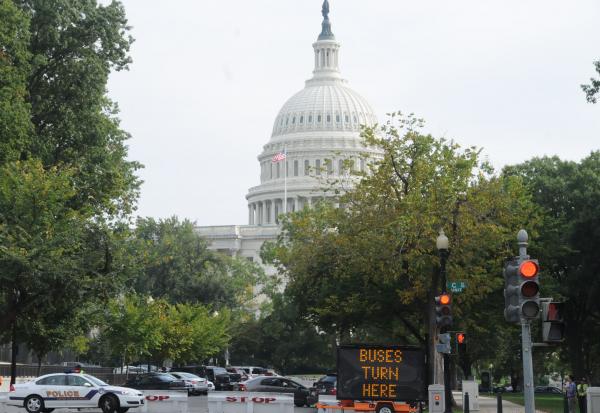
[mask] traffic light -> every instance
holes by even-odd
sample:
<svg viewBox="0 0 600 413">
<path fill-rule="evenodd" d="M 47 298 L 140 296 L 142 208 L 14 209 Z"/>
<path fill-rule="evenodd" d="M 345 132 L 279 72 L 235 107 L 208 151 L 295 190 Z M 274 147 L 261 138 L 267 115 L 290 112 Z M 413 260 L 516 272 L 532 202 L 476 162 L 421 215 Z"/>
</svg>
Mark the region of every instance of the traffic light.
<svg viewBox="0 0 600 413">
<path fill-rule="evenodd" d="M 507 322 L 514 323 L 520 323 L 519 308 L 519 289 L 518 285 L 519 281 L 519 265 L 517 259 L 512 259 L 505 264 L 504 271 L 505 285 L 504 292 L 505 304 L 504 315 Z"/>
<path fill-rule="evenodd" d="M 451 310 L 452 303 L 452 299 L 450 294 L 444 293 L 439 296 L 435 297 L 436 323 L 440 327 L 449 327 L 452 323 L 452 308 Z"/>
<path fill-rule="evenodd" d="M 554 302 L 542 302 L 542 333 L 543 341 L 547 343 L 555 343 L 562 342 L 564 339 L 565 327 L 563 315 L 564 303 Z"/>
<path fill-rule="evenodd" d="M 540 307 L 539 294 L 540 288 L 538 279 L 539 265 L 538 261 L 534 259 L 520 260 L 519 273 L 521 278 L 520 291 L 520 304 L 522 317 L 526 319 L 533 319 L 537 318 L 540 312 Z"/>
<path fill-rule="evenodd" d="M 466 349 L 466 336 L 464 332 L 458 332 L 457 331 L 456 336 L 457 349 L 459 353 L 464 353 Z"/>
<path fill-rule="evenodd" d="M 450 354 L 451 352 L 451 337 L 449 333 L 445 333 L 443 334 L 439 334 L 438 337 L 438 343 L 436 347 L 437 352 L 442 353 Z"/>
<path fill-rule="evenodd" d="M 504 270 L 505 286 L 504 290 L 505 304 L 504 316 L 507 321 L 513 323 L 519 323 L 522 319 L 536 319 L 540 311 L 538 274 L 539 270 L 539 264 L 537 260 L 531 259 L 516 258 L 509 261 L 505 264 Z"/>
</svg>

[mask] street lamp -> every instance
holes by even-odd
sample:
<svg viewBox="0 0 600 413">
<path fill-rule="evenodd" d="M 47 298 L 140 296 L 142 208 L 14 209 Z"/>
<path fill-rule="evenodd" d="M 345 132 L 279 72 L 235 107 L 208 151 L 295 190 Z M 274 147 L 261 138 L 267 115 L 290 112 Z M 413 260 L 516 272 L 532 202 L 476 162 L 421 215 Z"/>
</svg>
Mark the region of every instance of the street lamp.
<svg viewBox="0 0 600 413">
<path fill-rule="evenodd" d="M 442 228 L 440 230 L 439 234 L 436 240 L 436 247 L 440 256 L 440 276 L 442 285 L 441 290 L 442 294 L 446 293 L 447 285 L 446 264 L 449 254 L 449 241 Z M 445 353 L 443 354 L 444 376 L 445 404 L 445 413 L 452 413 L 451 400 L 450 377 L 450 371 L 449 354 Z M 445 326 L 441 328 L 441 333 L 445 333 L 447 329 Z"/>
<path fill-rule="evenodd" d="M 449 253 L 449 240 L 445 234 L 443 229 L 440 229 L 439 234 L 436 240 L 436 246 L 440 256 L 440 261 L 441 267 L 440 271 L 442 287 L 441 292 L 446 293 L 446 288 L 447 283 L 446 276 L 446 264 Z"/>
</svg>

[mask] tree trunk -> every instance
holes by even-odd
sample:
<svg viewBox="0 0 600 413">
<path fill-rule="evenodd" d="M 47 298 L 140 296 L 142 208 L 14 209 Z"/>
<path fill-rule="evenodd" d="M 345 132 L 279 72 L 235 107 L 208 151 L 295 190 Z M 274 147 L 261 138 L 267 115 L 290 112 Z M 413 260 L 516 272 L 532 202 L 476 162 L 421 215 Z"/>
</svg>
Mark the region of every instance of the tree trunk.
<svg viewBox="0 0 600 413">
<path fill-rule="evenodd" d="M 17 334 L 17 329 L 16 320 L 14 320 L 12 326 L 11 349 L 11 377 L 10 384 L 13 385 L 16 383 L 16 358 L 18 353 Z"/>
<path fill-rule="evenodd" d="M 38 359 L 38 363 L 37 374 L 38 377 L 41 376 L 42 357 L 39 355 L 37 355 Z"/>
</svg>

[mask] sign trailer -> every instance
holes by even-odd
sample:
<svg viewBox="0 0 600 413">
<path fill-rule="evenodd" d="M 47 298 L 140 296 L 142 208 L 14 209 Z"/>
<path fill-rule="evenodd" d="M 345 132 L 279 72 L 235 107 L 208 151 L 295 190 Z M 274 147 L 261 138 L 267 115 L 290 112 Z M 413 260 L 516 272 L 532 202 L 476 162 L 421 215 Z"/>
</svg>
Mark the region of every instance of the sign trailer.
<svg viewBox="0 0 600 413">
<path fill-rule="evenodd" d="M 428 400 L 426 358 L 425 352 L 421 348 L 409 346 L 396 346 L 368 345 L 345 345 L 338 347 L 337 356 L 337 400 L 401 401 L 409 403 Z"/>
</svg>

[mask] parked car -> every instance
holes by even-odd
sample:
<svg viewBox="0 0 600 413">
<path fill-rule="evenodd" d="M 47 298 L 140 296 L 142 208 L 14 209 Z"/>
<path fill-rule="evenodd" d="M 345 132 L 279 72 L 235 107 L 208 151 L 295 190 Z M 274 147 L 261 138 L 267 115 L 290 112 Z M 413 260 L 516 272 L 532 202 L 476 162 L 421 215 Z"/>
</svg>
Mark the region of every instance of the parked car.
<svg viewBox="0 0 600 413">
<path fill-rule="evenodd" d="M 312 394 L 308 388 L 292 380 L 283 377 L 269 376 L 260 376 L 238 384 L 233 389 L 238 391 L 261 392 L 293 393 L 294 397 L 294 404 L 299 407 L 306 406 L 310 406 L 316 403 L 318 399 Z"/>
<path fill-rule="evenodd" d="M 535 393 L 556 394 L 561 394 L 563 393 L 560 388 L 552 386 L 537 386 L 533 389 Z"/>
<path fill-rule="evenodd" d="M 185 366 L 181 367 L 177 367 L 177 371 L 188 372 L 194 374 L 200 377 L 203 377 L 215 384 L 215 390 L 232 390 L 233 386 L 231 383 L 230 376 L 225 368 L 216 366 Z"/>
<path fill-rule="evenodd" d="M 247 381 L 248 377 L 245 371 L 241 369 L 238 369 L 234 367 L 227 367 L 226 370 L 228 373 L 230 377 L 230 383 L 233 385 L 240 382 Z"/>
<path fill-rule="evenodd" d="M 266 375 L 267 371 L 267 369 L 261 367 L 251 366 L 233 366 L 236 368 L 243 369 L 241 370 L 245 371 L 249 378 L 252 378 L 264 375 Z"/>
<path fill-rule="evenodd" d="M 93 408 L 101 408 L 104 413 L 125 413 L 131 408 L 135 408 L 144 405 L 144 395 L 136 389 L 111 386 L 95 377 L 87 374 L 71 373 L 42 375 L 30 382 L 13 385 L 7 396 L 7 404 L 24 408 L 29 413 L 42 413 L 51 412 L 55 409 L 68 408 L 72 409 Z"/>
<path fill-rule="evenodd" d="M 214 385 L 211 381 L 207 380 L 208 391 L 213 391 L 215 390 L 215 386 Z"/>
<path fill-rule="evenodd" d="M 147 372 L 147 371 L 148 370 L 141 366 L 126 365 L 128 366 L 118 367 L 113 369 L 113 374 L 137 374 Z"/>
<path fill-rule="evenodd" d="M 168 373 L 153 372 L 151 373 L 145 373 L 129 377 L 124 386 L 140 390 L 171 390 L 190 391 L 193 389 L 191 385 L 186 384 L 184 380 L 179 379 Z"/>
<path fill-rule="evenodd" d="M 179 379 L 184 381 L 191 388 L 188 394 L 192 395 L 207 394 L 208 390 L 208 379 L 200 377 L 191 373 L 185 372 L 175 372 L 177 371 L 168 373 Z"/>
<path fill-rule="evenodd" d="M 336 395 L 337 391 L 337 374 L 333 373 L 328 373 L 315 382 L 313 388 L 317 394 Z"/>
</svg>

